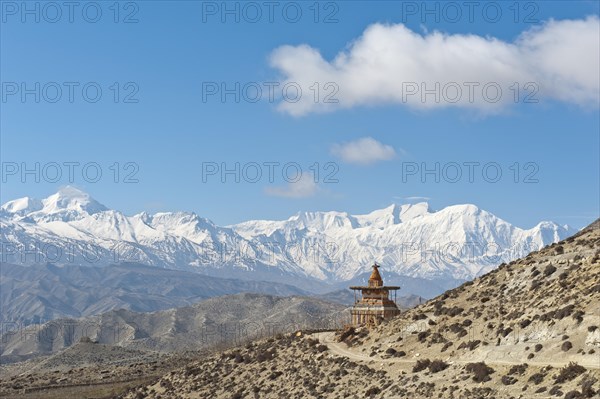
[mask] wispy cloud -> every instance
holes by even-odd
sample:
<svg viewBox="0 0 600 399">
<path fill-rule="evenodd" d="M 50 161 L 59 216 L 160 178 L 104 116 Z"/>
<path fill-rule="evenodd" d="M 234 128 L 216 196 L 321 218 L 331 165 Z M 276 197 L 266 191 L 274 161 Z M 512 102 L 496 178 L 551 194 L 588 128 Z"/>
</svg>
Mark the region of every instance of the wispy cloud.
<svg viewBox="0 0 600 399">
<path fill-rule="evenodd" d="M 304 172 L 298 181 L 290 182 L 286 186 L 274 187 L 266 187 L 265 192 L 267 195 L 287 198 L 305 198 L 314 196 L 319 190 L 319 188 L 312 174 Z"/>
<path fill-rule="evenodd" d="M 371 164 L 380 161 L 392 160 L 396 155 L 396 151 L 392 146 L 383 144 L 371 137 L 365 137 L 353 141 L 342 143 L 336 143 L 331 148 L 331 153 L 345 162 L 354 164 L 365 165 Z"/>
<path fill-rule="evenodd" d="M 282 46 L 272 51 L 270 63 L 283 77 L 282 81 L 295 83 L 308 88 L 316 82 L 332 82 L 340 89 L 336 93 L 337 102 L 317 102 L 310 96 L 304 96 L 297 102 L 281 102 L 278 109 L 296 116 L 364 105 L 400 104 L 416 109 L 431 109 L 454 107 L 479 110 L 485 113 L 498 112 L 515 101 L 515 81 L 520 85 L 519 103 L 532 93 L 535 99 L 557 100 L 595 109 L 599 104 L 600 90 L 600 20 L 596 15 L 584 19 L 551 21 L 523 32 L 513 43 L 492 37 L 469 34 L 447 34 L 436 31 L 422 34 L 412 31 L 402 24 L 374 24 L 368 27 L 360 37 L 353 41 L 331 61 L 324 59 L 319 50 L 308 45 Z M 484 89 L 488 83 L 497 84 L 503 91 L 498 99 L 495 87 Z"/>
<path fill-rule="evenodd" d="M 393 197 L 396 199 L 401 199 L 409 201 L 428 201 L 432 198 L 428 197 L 420 196 L 410 196 L 408 197 Z"/>
</svg>

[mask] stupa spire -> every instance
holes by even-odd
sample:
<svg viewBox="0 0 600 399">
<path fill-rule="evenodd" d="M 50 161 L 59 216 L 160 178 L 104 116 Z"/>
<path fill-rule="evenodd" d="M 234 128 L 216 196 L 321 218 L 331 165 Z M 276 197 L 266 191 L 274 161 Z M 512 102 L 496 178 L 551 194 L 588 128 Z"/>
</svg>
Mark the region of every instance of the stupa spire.
<svg viewBox="0 0 600 399">
<path fill-rule="evenodd" d="M 372 266 L 372 273 L 368 281 L 368 286 L 371 287 L 379 287 L 383 286 L 383 281 L 378 269 L 380 266 L 375 263 Z"/>
</svg>

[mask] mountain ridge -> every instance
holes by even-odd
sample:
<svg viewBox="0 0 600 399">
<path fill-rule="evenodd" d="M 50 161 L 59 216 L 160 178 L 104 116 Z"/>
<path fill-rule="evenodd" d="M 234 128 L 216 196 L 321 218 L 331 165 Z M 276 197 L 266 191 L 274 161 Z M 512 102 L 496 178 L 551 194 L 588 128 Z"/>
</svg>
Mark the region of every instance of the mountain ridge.
<svg viewBox="0 0 600 399">
<path fill-rule="evenodd" d="M 0 268 L 0 302 L 2 310 L 0 322 L 24 325 L 41 323 L 59 318 L 70 317 L 74 318 L 92 316 L 115 309 L 125 309 L 136 312 L 145 312 L 158 311 L 192 305 L 212 297 L 248 292 L 289 296 L 306 296 L 307 292 L 294 286 L 270 282 L 218 278 L 182 271 L 165 269 L 135 264 L 113 265 L 102 267 L 69 265 L 57 266 L 52 264 L 24 266 L 1 263 Z"/>
<path fill-rule="evenodd" d="M 499 265 L 575 233 L 572 228 L 542 221 L 530 229 L 521 229 L 472 204 L 454 205 L 433 212 L 427 203 L 393 205 L 362 215 L 351 215 L 346 212 L 299 212 L 286 220 L 276 221 L 254 220 L 227 226 L 218 226 L 208 219 L 191 212 L 160 212 L 153 214 L 144 212 L 131 216 L 107 208 L 86 193 L 71 187 L 67 187 L 41 201 L 28 198 L 10 201 L 1 206 L 0 219 L 3 260 L 12 263 L 30 264 L 45 261 L 61 264 L 103 264 L 131 262 L 214 275 L 285 282 L 295 281 L 308 287 L 315 281 L 330 284 L 348 281 L 368 270 L 373 261 L 377 261 L 383 269 L 401 276 L 431 280 L 469 280 Z M 18 253 L 32 243 L 61 252 L 57 259 L 49 259 L 42 249 L 33 249 L 39 256 Z"/>
</svg>

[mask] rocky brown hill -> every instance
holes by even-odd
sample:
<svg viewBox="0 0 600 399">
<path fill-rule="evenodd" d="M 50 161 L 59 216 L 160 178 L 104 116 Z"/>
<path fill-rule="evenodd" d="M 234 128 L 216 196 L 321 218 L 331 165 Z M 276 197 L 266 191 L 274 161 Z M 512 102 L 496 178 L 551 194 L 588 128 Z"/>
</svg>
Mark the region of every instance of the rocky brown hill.
<svg viewBox="0 0 600 399">
<path fill-rule="evenodd" d="M 140 385 L 211 353 L 252 340 L 298 329 L 331 327 L 343 322 L 338 318 L 346 315 L 344 306 L 309 297 L 283 297 L 255 294 L 239 294 L 208 299 L 192 306 L 149 313 L 139 313 L 126 310 L 112 311 L 99 316 L 77 319 L 58 319 L 39 326 L 30 326 L 23 330 L 6 329 L 0 340 L 1 357 L 0 368 L 0 398 L 109 398 L 132 386 Z"/>
<path fill-rule="evenodd" d="M 287 332 L 302 328 L 312 328 L 322 326 L 332 327 L 343 322 L 340 317 L 344 316 L 344 306 L 309 297 L 284 297 L 246 293 L 212 298 L 190 306 L 148 313 L 140 313 L 122 309 L 108 312 L 98 316 L 76 319 L 59 319 L 40 325 L 30 326 L 22 330 L 6 328 L 0 339 L 0 359 L 5 363 L 41 356 L 55 354 L 77 343 L 83 338 L 102 344 L 143 351 L 174 352 L 197 350 L 211 350 L 216 347 L 227 347 L 240 344 L 249 340 L 272 336 L 279 332 Z"/>
<path fill-rule="evenodd" d="M 599 398 L 600 393 L 600 232 L 598 222 L 574 236 L 498 268 L 492 272 L 446 293 L 371 330 L 350 328 L 339 333 L 289 334 L 253 343 L 187 364 L 152 383 L 131 390 L 124 396 L 128 398 L 391 398 Z"/>
</svg>

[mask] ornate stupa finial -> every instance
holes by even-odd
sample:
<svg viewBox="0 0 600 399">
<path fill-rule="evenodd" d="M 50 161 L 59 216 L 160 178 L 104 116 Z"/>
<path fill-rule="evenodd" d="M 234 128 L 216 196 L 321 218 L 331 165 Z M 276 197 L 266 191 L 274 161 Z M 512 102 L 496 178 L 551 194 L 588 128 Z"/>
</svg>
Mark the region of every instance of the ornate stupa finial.
<svg viewBox="0 0 600 399">
<path fill-rule="evenodd" d="M 372 267 L 373 269 L 372 273 L 368 281 L 368 286 L 371 287 L 379 287 L 383 286 L 383 281 L 378 269 L 380 266 L 376 263 L 374 263 Z"/>
</svg>

